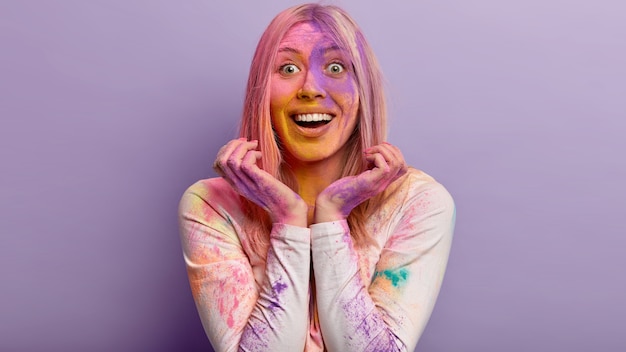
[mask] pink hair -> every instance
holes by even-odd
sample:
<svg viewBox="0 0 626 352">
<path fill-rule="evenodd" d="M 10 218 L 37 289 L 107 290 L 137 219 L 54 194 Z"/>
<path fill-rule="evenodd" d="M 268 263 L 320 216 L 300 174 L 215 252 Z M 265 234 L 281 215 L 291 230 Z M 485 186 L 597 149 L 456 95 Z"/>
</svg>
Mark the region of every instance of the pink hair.
<svg viewBox="0 0 626 352">
<path fill-rule="evenodd" d="M 363 150 L 369 147 L 384 142 L 386 134 L 386 108 L 381 71 L 373 52 L 355 21 L 342 9 L 334 5 L 304 4 L 286 9 L 275 17 L 264 32 L 258 44 L 252 61 L 248 80 L 240 131 L 240 137 L 259 140 L 259 148 L 263 155 L 260 167 L 297 191 L 297 185 L 283 161 L 282 154 L 272 127 L 270 112 L 270 77 L 274 68 L 276 55 L 281 41 L 289 29 L 298 23 L 309 22 L 315 23 L 349 54 L 357 83 L 360 102 L 357 127 L 349 141 L 348 154 L 342 176 L 356 175 L 364 171 L 367 166 L 363 156 Z M 267 213 L 253 203 L 244 199 L 249 215 L 250 223 L 245 226 L 252 236 L 253 240 L 251 244 L 256 254 L 261 254 L 267 244 L 267 238 L 271 224 Z M 364 225 L 370 201 L 363 203 L 353 210 L 348 219 L 352 235 L 358 243 L 368 242 L 369 237 L 365 230 Z"/>
</svg>

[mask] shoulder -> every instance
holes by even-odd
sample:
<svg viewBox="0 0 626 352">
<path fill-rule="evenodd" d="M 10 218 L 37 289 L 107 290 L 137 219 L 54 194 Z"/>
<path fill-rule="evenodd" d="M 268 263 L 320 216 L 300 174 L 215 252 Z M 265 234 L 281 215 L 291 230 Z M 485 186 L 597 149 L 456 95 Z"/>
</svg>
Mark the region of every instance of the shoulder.
<svg viewBox="0 0 626 352">
<path fill-rule="evenodd" d="M 239 196 L 223 178 L 219 177 L 200 180 L 188 187 L 182 196 L 179 205 L 179 213 L 196 212 L 208 207 L 214 209 L 217 213 L 221 213 L 225 210 L 239 209 L 241 205 Z"/>
<path fill-rule="evenodd" d="M 440 203 L 444 203 L 448 206 L 454 207 L 453 198 L 445 187 L 431 176 L 420 170 L 412 168 L 410 168 L 406 182 L 410 184 L 410 193 L 414 195 L 420 195 L 433 201 Z"/>
<path fill-rule="evenodd" d="M 196 182 L 187 188 L 183 195 L 183 196 L 190 195 L 194 195 L 203 198 L 221 194 L 224 193 L 234 193 L 234 191 L 230 185 L 221 177 L 216 177 L 214 178 L 203 179 Z"/>
<path fill-rule="evenodd" d="M 220 178 L 212 178 L 199 181 L 190 186 L 183 194 L 178 207 L 179 233 L 186 261 L 195 265 L 206 264 L 225 260 L 245 257 L 237 229 L 236 219 L 240 218 L 241 210 L 240 199 L 238 195 L 227 182 Z"/>
<path fill-rule="evenodd" d="M 413 248 L 419 253 L 435 247 L 439 244 L 442 249 L 449 248 L 453 235 L 456 219 L 456 211 L 453 199 L 445 187 L 431 176 L 420 170 L 410 168 L 408 173 L 396 181 L 393 189 L 384 201 L 383 210 L 389 219 L 389 229 L 384 246 L 388 248 Z"/>
<path fill-rule="evenodd" d="M 454 201 L 452 197 L 445 187 L 431 176 L 420 170 L 413 168 L 409 168 L 408 173 L 396 181 L 387 191 L 382 202 L 385 213 L 392 218 L 396 224 L 420 224 L 426 226 L 434 226 L 438 228 L 448 228 L 452 231 L 456 218 L 456 209 Z"/>
<path fill-rule="evenodd" d="M 454 209 L 454 202 L 452 197 L 445 187 L 441 183 L 437 182 L 434 178 L 423 171 L 410 167 L 406 175 L 405 175 L 393 183 L 388 195 L 394 198 L 401 198 L 403 203 L 412 202 L 419 199 L 426 200 L 430 203 L 433 203 L 450 208 Z"/>
</svg>

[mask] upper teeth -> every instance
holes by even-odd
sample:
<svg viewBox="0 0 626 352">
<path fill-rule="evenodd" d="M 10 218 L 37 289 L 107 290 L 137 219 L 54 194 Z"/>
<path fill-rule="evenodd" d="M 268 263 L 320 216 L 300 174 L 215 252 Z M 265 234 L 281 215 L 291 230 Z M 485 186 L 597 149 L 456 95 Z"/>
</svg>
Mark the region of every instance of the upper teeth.
<svg viewBox="0 0 626 352">
<path fill-rule="evenodd" d="M 311 122 L 322 121 L 331 121 L 332 117 L 331 115 L 322 113 L 315 113 L 311 114 L 301 114 L 295 115 L 295 121 Z"/>
</svg>

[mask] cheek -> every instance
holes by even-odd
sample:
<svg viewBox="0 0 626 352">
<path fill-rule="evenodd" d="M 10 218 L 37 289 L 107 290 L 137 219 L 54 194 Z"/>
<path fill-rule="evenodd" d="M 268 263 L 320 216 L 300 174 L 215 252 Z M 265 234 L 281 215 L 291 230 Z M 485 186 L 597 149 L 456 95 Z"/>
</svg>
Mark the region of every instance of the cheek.
<svg viewBox="0 0 626 352">
<path fill-rule="evenodd" d="M 292 82 L 279 79 L 273 79 L 270 85 L 270 106 L 273 110 L 278 109 L 282 109 L 293 97 L 295 93 L 294 92 L 293 84 Z"/>
<path fill-rule="evenodd" d="M 334 84 L 333 89 L 336 93 L 336 99 L 337 103 L 341 105 L 343 109 L 347 112 L 354 108 L 354 110 L 357 108 L 359 100 L 357 87 L 353 80 L 349 80 L 345 82 L 339 82 Z"/>
<path fill-rule="evenodd" d="M 281 135 L 282 125 L 285 122 L 283 117 L 284 109 L 290 99 L 284 86 L 284 85 L 277 84 L 273 83 L 270 88 L 270 111 L 272 124 Z"/>
<path fill-rule="evenodd" d="M 283 85 L 275 84 L 277 85 L 272 85 L 271 88 L 270 97 L 272 105 L 281 105 L 281 103 L 287 101 L 289 97 L 288 96 L 288 91 Z"/>
<path fill-rule="evenodd" d="M 343 123 L 347 127 L 356 124 L 357 114 L 359 106 L 359 98 L 357 90 L 355 86 L 347 84 L 343 86 L 341 90 L 337 89 L 337 96 L 336 101 L 341 107 L 344 114 L 346 118 Z"/>
</svg>

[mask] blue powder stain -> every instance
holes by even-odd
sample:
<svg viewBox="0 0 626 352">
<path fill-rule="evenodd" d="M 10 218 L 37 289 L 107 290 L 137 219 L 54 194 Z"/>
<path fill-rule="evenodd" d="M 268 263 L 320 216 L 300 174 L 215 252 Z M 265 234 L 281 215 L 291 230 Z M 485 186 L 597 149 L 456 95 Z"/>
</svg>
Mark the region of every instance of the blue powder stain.
<svg viewBox="0 0 626 352">
<path fill-rule="evenodd" d="M 381 272 L 376 272 L 374 275 L 374 279 L 381 276 L 392 282 L 393 287 L 397 287 L 403 284 L 407 279 L 408 275 L 408 271 L 404 267 L 396 270 L 385 270 Z"/>
</svg>

